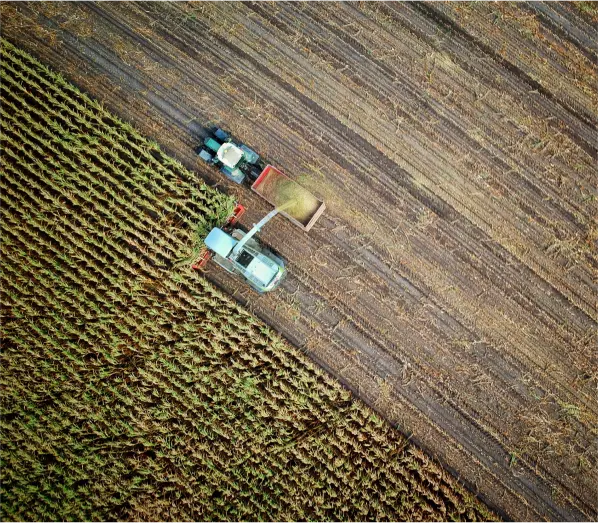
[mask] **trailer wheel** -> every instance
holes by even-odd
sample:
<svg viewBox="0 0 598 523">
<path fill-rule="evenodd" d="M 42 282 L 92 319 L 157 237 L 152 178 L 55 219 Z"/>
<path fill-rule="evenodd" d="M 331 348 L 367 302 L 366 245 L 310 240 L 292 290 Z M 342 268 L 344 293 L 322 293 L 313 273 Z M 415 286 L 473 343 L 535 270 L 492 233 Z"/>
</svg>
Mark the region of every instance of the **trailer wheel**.
<svg viewBox="0 0 598 523">
<path fill-rule="evenodd" d="M 252 182 L 256 180 L 260 175 L 262 171 L 263 170 L 258 167 L 252 166 L 248 171 L 248 176 Z"/>
</svg>

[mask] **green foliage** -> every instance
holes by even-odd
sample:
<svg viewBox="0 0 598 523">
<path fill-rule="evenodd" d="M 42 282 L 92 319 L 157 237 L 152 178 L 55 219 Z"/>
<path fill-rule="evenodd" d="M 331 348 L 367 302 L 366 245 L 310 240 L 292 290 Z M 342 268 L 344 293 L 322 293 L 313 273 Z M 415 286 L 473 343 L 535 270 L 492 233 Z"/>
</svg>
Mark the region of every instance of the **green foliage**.
<svg viewBox="0 0 598 523">
<path fill-rule="evenodd" d="M 2 39 L 0 195 L 1 232 L 2 340 L 0 384 L 1 462 L 0 510 L 2 519 L 27 520 L 239 520 L 418 519 L 468 519 L 493 517 L 451 478 L 317 368 L 302 355 L 189 268 L 173 262 L 184 258 L 206 233 L 232 211 L 232 200 L 195 180 L 195 176 L 60 77 Z"/>
</svg>

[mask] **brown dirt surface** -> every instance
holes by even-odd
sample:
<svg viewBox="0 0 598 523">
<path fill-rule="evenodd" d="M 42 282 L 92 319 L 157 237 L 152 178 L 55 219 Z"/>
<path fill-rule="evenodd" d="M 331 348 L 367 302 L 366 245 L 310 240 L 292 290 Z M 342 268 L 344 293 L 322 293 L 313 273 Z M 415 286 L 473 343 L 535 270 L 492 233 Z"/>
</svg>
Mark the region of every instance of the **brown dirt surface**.
<svg viewBox="0 0 598 523">
<path fill-rule="evenodd" d="M 3 35 L 56 69 L 163 146 L 171 154 L 249 207 L 242 223 L 251 224 L 272 207 L 247 188 L 230 183 L 193 155 L 208 125 L 219 124 L 326 202 L 327 210 L 308 234 L 281 217 L 270 223 L 260 236 L 289 260 L 290 273 L 281 291 L 260 296 L 212 265 L 207 276 L 291 341 L 461 478 L 503 516 L 514 519 L 596 520 L 598 496 L 596 306 L 598 193 L 596 189 L 597 61 L 594 16 L 582 3 L 189 3 L 4 3 L 0 4 Z"/>
</svg>

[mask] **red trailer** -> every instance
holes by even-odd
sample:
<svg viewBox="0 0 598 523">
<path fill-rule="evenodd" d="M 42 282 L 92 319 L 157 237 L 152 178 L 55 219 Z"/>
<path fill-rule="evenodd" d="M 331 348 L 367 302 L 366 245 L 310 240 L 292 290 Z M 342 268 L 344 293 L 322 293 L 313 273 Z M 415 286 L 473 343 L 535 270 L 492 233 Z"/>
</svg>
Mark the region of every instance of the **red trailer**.
<svg viewBox="0 0 598 523">
<path fill-rule="evenodd" d="M 277 208 L 292 222 L 308 232 L 326 208 L 325 204 L 302 186 L 271 165 L 267 165 L 252 185 L 251 189 Z"/>
</svg>

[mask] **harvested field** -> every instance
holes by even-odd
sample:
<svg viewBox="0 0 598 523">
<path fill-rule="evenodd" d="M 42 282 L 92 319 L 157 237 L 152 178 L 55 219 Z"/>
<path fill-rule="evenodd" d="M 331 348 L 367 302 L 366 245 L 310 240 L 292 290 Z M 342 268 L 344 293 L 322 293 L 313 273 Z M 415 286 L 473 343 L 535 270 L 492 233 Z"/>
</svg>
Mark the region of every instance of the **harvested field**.
<svg viewBox="0 0 598 523">
<path fill-rule="evenodd" d="M 448 473 L 289 344 L 186 265 L 172 264 L 192 251 L 195 223 L 218 224 L 231 211 L 231 199 L 206 185 L 152 143 L 24 53 L 2 40 L 1 175 L 2 294 L 1 511 L 2 520 L 394 520 L 413 519 L 440 520 L 496 518 Z"/>
<path fill-rule="evenodd" d="M 597 365 L 595 354 L 598 315 L 595 296 L 598 193 L 596 189 L 597 57 L 594 4 L 556 3 L 246 3 L 6 4 L 0 5 L 3 34 L 62 72 L 125 119 L 162 144 L 168 152 L 249 207 L 244 223 L 251 224 L 272 208 L 246 187 L 235 186 L 199 162 L 193 152 L 208 124 L 220 124 L 327 203 L 327 211 L 307 235 L 280 216 L 265 228 L 261 237 L 290 261 L 290 273 L 282 291 L 259 297 L 213 266 L 207 277 L 234 296 L 335 376 L 459 475 L 490 504 L 512 519 L 585 520 L 598 518 Z"/>
</svg>

